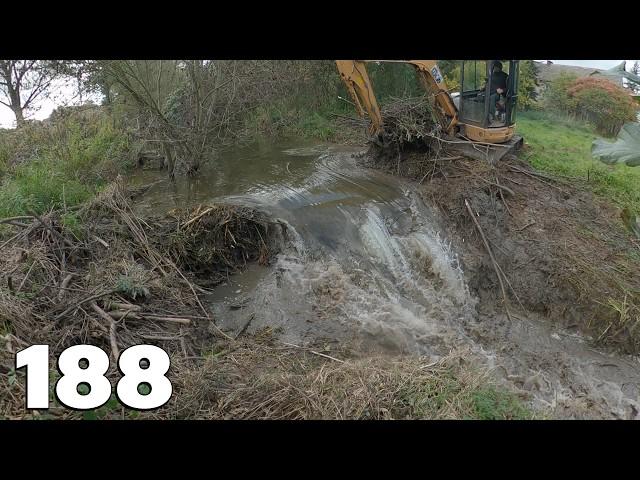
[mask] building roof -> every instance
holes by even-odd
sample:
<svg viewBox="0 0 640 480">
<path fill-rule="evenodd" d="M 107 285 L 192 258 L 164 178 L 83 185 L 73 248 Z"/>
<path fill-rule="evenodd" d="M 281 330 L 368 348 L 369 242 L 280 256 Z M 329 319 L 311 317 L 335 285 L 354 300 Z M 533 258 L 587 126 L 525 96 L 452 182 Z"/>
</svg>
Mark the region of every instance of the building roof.
<svg viewBox="0 0 640 480">
<path fill-rule="evenodd" d="M 601 69 L 583 67 L 557 64 L 549 62 L 535 62 L 537 69 L 537 76 L 540 81 L 546 83 L 554 80 L 564 73 L 568 74 L 572 74 L 579 78 L 587 77 L 593 74 L 597 77 L 605 78 L 623 87 L 623 76 L 609 76 L 605 77 L 599 74 Z"/>
</svg>

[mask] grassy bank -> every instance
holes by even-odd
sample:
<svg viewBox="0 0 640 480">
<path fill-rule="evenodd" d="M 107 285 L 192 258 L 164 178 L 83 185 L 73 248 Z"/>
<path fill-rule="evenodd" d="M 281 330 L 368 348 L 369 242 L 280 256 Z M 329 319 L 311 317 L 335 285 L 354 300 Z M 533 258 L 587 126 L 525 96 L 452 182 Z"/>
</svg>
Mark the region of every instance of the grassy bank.
<svg viewBox="0 0 640 480">
<path fill-rule="evenodd" d="M 570 240 L 570 248 L 557 247 L 562 254 L 557 263 L 569 259 L 572 263 L 567 272 L 574 271 L 567 278 L 579 291 L 582 299 L 591 303 L 590 313 L 585 316 L 588 326 L 594 333 L 594 338 L 634 353 L 640 348 L 640 301 L 638 285 L 639 260 L 637 244 L 629 241 L 630 237 L 615 209 L 598 206 L 593 201 L 594 212 L 586 210 L 577 217 L 567 216 L 562 227 L 553 226 L 550 239 L 562 239 L 562 231 L 567 225 L 576 224 L 563 235 Z M 623 209 L 623 220 L 630 212 L 640 212 L 640 168 L 621 165 L 609 166 L 591 157 L 591 144 L 597 136 L 592 126 L 573 119 L 543 112 L 527 112 L 520 115 L 517 122 L 519 133 L 523 135 L 527 146 L 522 155 L 534 168 L 555 175 L 570 177 L 568 183 L 575 187 L 588 190 L 605 200 L 604 205 L 612 204 Z"/>
<path fill-rule="evenodd" d="M 90 198 L 127 166 L 129 143 L 128 136 L 116 126 L 108 114 L 97 108 L 86 110 L 47 122 L 35 122 L 18 130 L 7 130 L 0 133 L 0 218 L 26 214 L 32 211 L 42 213 L 52 208 L 64 206 L 70 207 L 81 203 Z"/>
<path fill-rule="evenodd" d="M 356 142 L 360 143 L 366 140 L 366 132 L 362 129 L 350 125 L 344 121 L 344 117 L 356 117 L 356 112 L 351 105 L 343 101 L 332 101 L 327 104 L 320 106 L 307 105 L 288 101 L 289 102 L 279 102 L 261 106 L 254 110 L 248 117 L 245 123 L 245 131 L 243 137 L 250 142 L 258 138 L 301 138 L 336 143 L 350 144 Z"/>
<path fill-rule="evenodd" d="M 518 132 L 524 137 L 527 145 L 525 156 L 536 169 L 554 174 L 574 177 L 585 184 L 597 194 L 608 198 L 621 207 L 627 207 L 640 212 L 640 168 L 628 167 L 624 165 L 612 166 L 605 165 L 591 156 L 591 143 L 598 136 L 590 125 L 564 117 L 544 112 L 526 112 L 520 114 L 517 121 Z"/>
<path fill-rule="evenodd" d="M 349 350 L 329 351 L 320 348 L 287 348 L 273 339 L 267 331 L 232 345 L 220 345 L 218 351 L 208 354 L 197 370 L 186 371 L 180 375 L 176 389 L 185 393 L 175 396 L 175 404 L 165 407 L 171 418 L 176 418 L 174 411 L 191 418 L 224 419 L 381 419 L 455 419 L 494 420 L 531 419 L 535 416 L 516 395 L 493 383 L 482 370 L 461 365 L 455 352 L 435 363 L 420 357 L 394 357 L 370 355 L 365 358 L 350 358 Z M 195 383 L 200 384 L 198 389 L 188 388 Z M 215 399 L 212 405 L 204 399 Z"/>
</svg>

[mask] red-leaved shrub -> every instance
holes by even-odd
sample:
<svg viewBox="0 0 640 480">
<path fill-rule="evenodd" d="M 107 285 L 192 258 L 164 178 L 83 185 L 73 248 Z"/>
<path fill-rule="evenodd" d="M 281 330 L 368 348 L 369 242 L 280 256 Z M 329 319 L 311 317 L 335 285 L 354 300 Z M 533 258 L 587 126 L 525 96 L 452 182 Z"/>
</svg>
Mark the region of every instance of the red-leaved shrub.
<svg viewBox="0 0 640 480">
<path fill-rule="evenodd" d="M 593 124 L 600 133 L 607 135 L 616 135 L 622 126 L 629 121 L 635 121 L 640 107 L 633 99 L 627 90 L 606 79 L 594 77 L 576 79 L 567 89 L 568 101 L 568 108 L 574 115 Z"/>
</svg>

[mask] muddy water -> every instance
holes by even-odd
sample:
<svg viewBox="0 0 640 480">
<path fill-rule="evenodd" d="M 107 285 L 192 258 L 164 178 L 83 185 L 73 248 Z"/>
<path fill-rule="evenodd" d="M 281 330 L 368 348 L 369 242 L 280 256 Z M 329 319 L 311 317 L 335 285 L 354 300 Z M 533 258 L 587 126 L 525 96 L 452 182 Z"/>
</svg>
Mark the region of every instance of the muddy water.
<svg viewBox="0 0 640 480">
<path fill-rule="evenodd" d="M 336 145 L 299 144 L 257 145 L 220 154 L 197 179 L 158 183 L 150 189 L 138 206 L 139 210 L 157 212 L 211 201 L 235 202 L 255 206 L 288 224 L 289 240 L 270 267 L 253 266 L 215 289 L 208 299 L 219 327 L 235 333 L 270 327 L 279 331 L 283 341 L 299 344 L 309 342 L 348 343 L 369 351 L 420 354 L 436 359 L 455 349 L 467 349 L 471 360 L 491 368 L 496 378 L 522 393 L 534 406 L 552 416 L 567 418 L 634 418 L 640 410 L 640 364 L 636 359 L 612 356 L 593 350 L 583 338 L 557 330 L 547 321 L 525 314 L 513 325 L 500 315 L 478 314 L 477 301 L 467 287 L 464 272 L 442 231 L 442 218 L 421 200 L 413 183 L 356 165 L 356 150 Z M 156 172 L 143 172 L 134 180 L 145 183 L 163 178 Z"/>
</svg>

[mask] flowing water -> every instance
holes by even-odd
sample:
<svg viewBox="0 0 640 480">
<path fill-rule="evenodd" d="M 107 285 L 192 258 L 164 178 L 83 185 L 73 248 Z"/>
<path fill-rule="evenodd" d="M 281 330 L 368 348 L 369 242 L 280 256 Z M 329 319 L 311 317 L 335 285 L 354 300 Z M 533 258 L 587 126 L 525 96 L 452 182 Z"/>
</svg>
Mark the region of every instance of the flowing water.
<svg viewBox="0 0 640 480">
<path fill-rule="evenodd" d="M 454 349 L 467 348 L 471 357 L 494 370 L 505 382 L 530 394 L 533 405 L 561 416 L 634 418 L 640 410 L 640 363 L 635 359 L 610 356 L 589 348 L 582 338 L 556 330 L 547 322 L 530 316 L 516 325 L 507 325 L 501 316 L 480 318 L 457 257 L 442 232 L 442 218 L 418 196 L 415 183 L 356 165 L 357 150 L 341 146 L 293 143 L 273 145 L 259 144 L 226 152 L 214 159 L 198 178 L 156 183 L 137 206 L 143 212 L 161 213 L 173 208 L 218 201 L 255 206 L 286 224 L 289 240 L 270 267 L 253 266 L 216 288 L 208 299 L 219 327 L 232 332 L 253 331 L 266 327 L 276 328 L 284 341 L 298 344 L 307 342 L 348 343 L 369 350 L 427 355 L 437 359 Z M 160 172 L 144 171 L 135 178 L 136 182 L 147 183 L 163 178 Z"/>
</svg>

